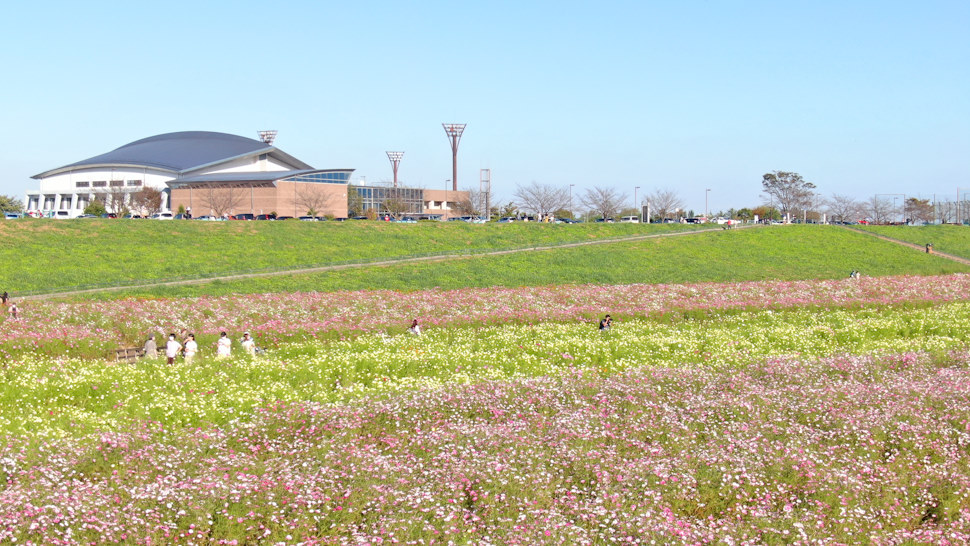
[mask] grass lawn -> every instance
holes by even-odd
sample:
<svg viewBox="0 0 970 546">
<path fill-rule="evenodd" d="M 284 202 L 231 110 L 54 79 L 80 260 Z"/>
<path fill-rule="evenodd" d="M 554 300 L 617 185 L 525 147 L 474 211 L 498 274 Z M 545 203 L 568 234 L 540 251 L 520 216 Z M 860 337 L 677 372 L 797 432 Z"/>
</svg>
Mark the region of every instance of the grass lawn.
<svg viewBox="0 0 970 546">
<path fill-rule="evenodd" d="M 526 223 L 473 225 L 462 222 L 403 224 L 368 221 L 332 222 L 234 222 L 103 220 L 98 219 L 54 220 L 26 219 L 0 222 L 0 289 L 14 293 L 31 290 L 46 290 L 85 285 L 114 285 L 161 279 L 210 277 L 222 274 L 372 260 L 394 257 L 528 247 L 635 235 L 701 229 L 705 226 L 680 225 L 596 224 L 565 225 Z"/>
<path fill-rule="evenodd" d="M 882 235 L 921 245 L 932 243 L 936 251 L 943 252 L 970 259 L 970 226 L 949 225 L 905 226 L 857 226 L 861 229 Z"/>
<path fill-rule="evenodd" d="M 833 279 L 847 277 L 850 271 L 857 270 L 867 277 L 906 274 L 931 275 L 970 271 L 970 267 L 838 227 L 789 225 L 739 230 L 719 230 L 683 236 L 495 256 L 473 257 L 430 263 L 413 263 L 310 274 L 215 282 L 199 285 L 143 289 L 89 296 L 110 299 L 126 296 L 163 296 L 167 297 L 245 293 L 379 289 L 406 290 L 498 286 L 529 286 L 563 284 L 607 284 L 717 282 L 762 280 Z"/>
</svg>

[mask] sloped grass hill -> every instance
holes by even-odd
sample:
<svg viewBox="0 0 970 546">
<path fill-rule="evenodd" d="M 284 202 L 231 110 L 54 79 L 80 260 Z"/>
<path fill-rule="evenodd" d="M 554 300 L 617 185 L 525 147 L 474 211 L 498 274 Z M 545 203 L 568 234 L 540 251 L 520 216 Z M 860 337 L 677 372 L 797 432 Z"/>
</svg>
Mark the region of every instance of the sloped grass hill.
<svg viewBox="0 0 970 546">
<path fill-rule="evenodd" d="M 403 224 L 369 221 L 329 222 L 280 221 L 276 222 L 226 222 L 82 219 L 72 220 L 23 220 L 0 222 L 0 291 L 54 290 L 85 285 L 108 285 L 190 277 L 207 277 L 269 269 L 283 269 L 419 255 L 517 248 L 698 229 L 688 225 L 587 224 L 583 226 L 527 223 L 471 225 L 462 222 Z"/>
<path fill-rule="evenodd" d="M 773 226 L 753 229 L 709 231 L 687 235 L 500 255 L 471 257 L 433 262 L 410 263 L 309 274 L 222 281 L 200 285 L 149 288 L 92 296 L 100 298 L 115 298 L 125 296 L 185 296 L 280 292 L 387 289 L 401 290 L 501 286 L 537 286 L 563 284 L 601 284 L 723 282 L 771 280 L 835 279 L 848 277 L 850 271 L 857 270 L 867 277 L 907 274 L 932 275 L 970 271 L 970 267 L 858 232 L 832 226 Z"/>
</svg>

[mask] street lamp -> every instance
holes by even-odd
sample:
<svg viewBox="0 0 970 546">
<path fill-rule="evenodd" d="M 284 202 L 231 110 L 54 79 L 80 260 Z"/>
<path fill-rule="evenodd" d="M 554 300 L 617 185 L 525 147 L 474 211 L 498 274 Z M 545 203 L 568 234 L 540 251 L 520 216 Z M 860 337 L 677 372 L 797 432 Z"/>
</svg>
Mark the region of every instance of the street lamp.
<svg viewBox="0 0 970 546">
<path fill-rule="evenodd" d="M 712 190 L 708 188 L 708 189 L 705 190 L 705 218 L 709 215 L 708 200 L 709 192 Z"/>
<path fill-rule="evenodd" d="M 570 214 L 573 215 L 573 205 L 572 194 L 572 190 L 575 185 L 576 184 L 569 184 L 569 202 Z"/>
<path fill-rule="evenodd" d="M 637 214 L 638 220 L 641 220 L 641 212 L 637 198 L 637 193 L 640 188 L 641 187 L 637 186 L 635 187 L 634 198 L 634 205 L 637 210 Z"/>
</svg>

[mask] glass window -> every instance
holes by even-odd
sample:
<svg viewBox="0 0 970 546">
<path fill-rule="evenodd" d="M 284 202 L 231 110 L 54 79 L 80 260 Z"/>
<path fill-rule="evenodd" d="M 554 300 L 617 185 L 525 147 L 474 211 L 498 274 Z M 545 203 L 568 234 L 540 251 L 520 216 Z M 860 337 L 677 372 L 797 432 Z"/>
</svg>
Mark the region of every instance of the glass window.
<svg viewBox="0 0 970 546">
<path fill-rule="evenodd" d="M 142 186 L 142 181 L 140 180 L 128 180 L 127 182 L 127 186 L 132 187 L 137 187 Z"/>
<path fill-rule="evenodd" d="M 76 182 L 76 187 L 79 188 L 86 188 L 90 186 L 90 182 L 86 181 L 80 181 Z"/>
<path fill-rule="evenodd" d="M 106 181 L 94 181 L 92 184 L 93 187 L 106 187 L 107 183 Z"/>
<path fill-rule="evenodd" d="M 114 180 L 110 181 L 110 186 L 113 187 L 123 187 L 124 185 L 124 181 L 122 180 Z"/>
</svg>

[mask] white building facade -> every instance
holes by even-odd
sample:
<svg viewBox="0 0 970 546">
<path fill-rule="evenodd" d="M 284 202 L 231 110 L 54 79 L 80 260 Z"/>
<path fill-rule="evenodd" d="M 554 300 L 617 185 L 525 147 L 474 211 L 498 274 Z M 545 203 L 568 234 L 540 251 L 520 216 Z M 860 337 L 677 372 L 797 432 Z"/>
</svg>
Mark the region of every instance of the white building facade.
<svg viewBox="0 0 970 546">
<path fill-rule="evenodd" d="M 25 203 L 28 215 L 68 218 L 78 217 L 93 200 L 101 200 L 111 213 L 129 205 L 133 196 L 144 188 L 152 188 L 163 193 L 162 209 L 169 212 L 171 205 L 171 189 L 182 178 L 210 175 L 306 170 L 312 167 L 274 147 L 271 143 L 223 133 L 192 131 L 164 134 L 136 141 L 104 154 L 38 174 L 31 178 L 39 181 L 39 190 L 26 192 Z"/>
</svg>

